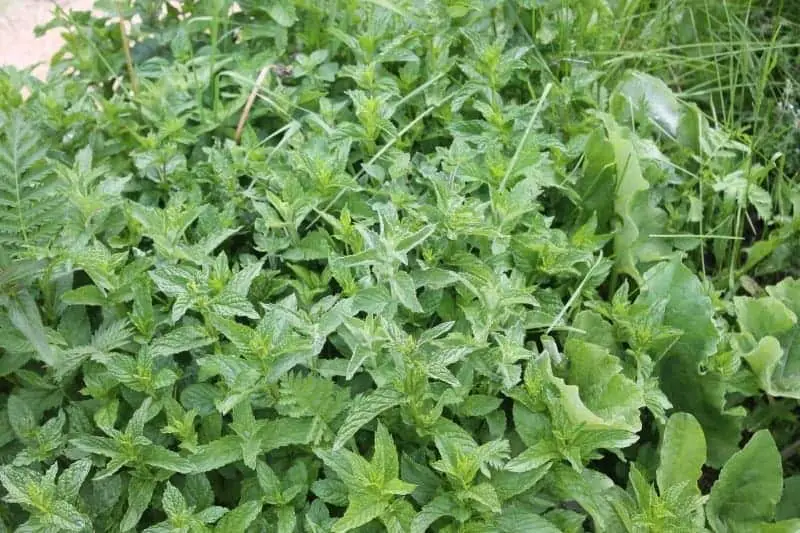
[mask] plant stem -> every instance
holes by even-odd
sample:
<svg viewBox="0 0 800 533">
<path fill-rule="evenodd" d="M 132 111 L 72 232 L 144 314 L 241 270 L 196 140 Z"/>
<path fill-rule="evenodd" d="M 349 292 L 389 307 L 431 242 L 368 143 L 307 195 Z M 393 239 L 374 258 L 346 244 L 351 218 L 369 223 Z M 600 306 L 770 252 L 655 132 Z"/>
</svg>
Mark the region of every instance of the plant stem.
<svg viewBox="0 0 800 533">
<path fill-rule="evenodd" d="M 133 63 L 130 44 L 125 25 L 125 19 L 123 15 L 123 5 L 121 0 L 117 2 L 119 18 L 119 25 L 122 45 L 125 56 L 128 73 L 132 90 L 135 97 L 138 93 L 138 82 Z"/>
</svg>

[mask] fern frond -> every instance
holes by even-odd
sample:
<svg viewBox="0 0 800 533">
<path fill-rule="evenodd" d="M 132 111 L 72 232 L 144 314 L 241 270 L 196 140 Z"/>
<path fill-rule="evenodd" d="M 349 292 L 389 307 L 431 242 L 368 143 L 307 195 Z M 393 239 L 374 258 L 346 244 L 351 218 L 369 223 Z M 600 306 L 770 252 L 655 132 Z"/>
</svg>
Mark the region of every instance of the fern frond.
<svg viewBox="0 0 800 533">
<path fill-rule="evenodd" d="M 55 175 L 52 171 L 52 163 L 47 156 L 47 147 L 33 125 L 26 119 L 20 111 L 14 111 L 10 116 L 0 113 L 0 122 L 3 126 L 0 130 L 0 245 L 9 247 L 15 252 L 20 249 L 42 244 L 50 237 L 56 233 L 62 220 L 63 201 L 59 200 L 53 186 Z"/>
</svg>

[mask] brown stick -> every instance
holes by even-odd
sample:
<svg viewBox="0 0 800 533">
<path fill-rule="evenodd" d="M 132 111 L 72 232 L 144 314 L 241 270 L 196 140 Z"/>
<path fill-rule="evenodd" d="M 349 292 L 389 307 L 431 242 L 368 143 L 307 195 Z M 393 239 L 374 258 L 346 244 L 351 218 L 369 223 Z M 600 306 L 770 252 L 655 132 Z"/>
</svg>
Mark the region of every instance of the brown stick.
<svg viewBox="0 0 800 533">
<path fill-rule="evenodd" d="M 132 90 L 135 97 L 138 93 L 138 81 L 134 69 L 130 45 L 125 26 L 125 21 L 123 15 L 123 6 L 121 0 L 118 0 L 117 4 L 119 17 L 119 24 L 121 35 L 122 46 L 125 55 L 127 68 L 130 80 Z"/>
<path fill-rule="evenodd" d="M 235 142 L 238 144 L 240 140 L 243 130 L 256 97 L 258 91 L 271 67 L 267 66 L 262 69 L 256 79 L 252 89 L 249 95 L 239 120 L 235 134 Z"/>
</svg>

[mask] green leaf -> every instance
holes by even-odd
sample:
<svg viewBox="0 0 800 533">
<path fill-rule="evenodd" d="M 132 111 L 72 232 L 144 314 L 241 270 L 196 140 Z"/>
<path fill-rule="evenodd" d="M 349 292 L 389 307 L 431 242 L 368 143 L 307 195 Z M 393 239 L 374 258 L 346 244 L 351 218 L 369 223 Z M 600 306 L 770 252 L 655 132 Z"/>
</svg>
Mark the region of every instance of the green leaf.
<svg viewBox="0 0 800 533">
<path fill-rule="evenodd" d="M 7 408 L 8 420 L 15 435 L 24 442 L 33 437 L 34 433 L 39 425 L 37 416 L 31 408 L 30 404 L 18 395 L 12 395 L 8 397 Z"/>
<path fill-rule="evenodd" d="M 246 531 L 249 526 L 253 523 L 261 512 L 262 506 L 261 502 L 249 501 L 240 505 L 223 516 L 214 529 L 215 533 L 240 533 Z"/>
<path fill-rule="evenodd" d="M 567 340 L 564 350 L 565 356 L 569 362 L 567 384 L 576 386 L 580 401 L 609 427 L 638 432 L 641 428 L 639 410 L 645 405 L 642 390 L 637 384 L 622 373 L 622 367 L 618 358 L 610 354 L 607 349 L 597 345 L 575 339 Z M 564 395 L 564 399 L 573 397 L 572 391 Z M 571 388 L 563 387 L 565 392 Z"/>
<path fill-rule="evenodd" d="M 734 297 L 734 304 L 738 323 L 742 331 L 752 334 L 757 340 L 767 336 L 777 336 L 790 330 L 797 324 L 798 318 L 792 310 L 779 300 L 772 297 L 754 298 Z"/>
<path fill-rule="evenodd" d="M 486 507 L 493 513 L 501 513 L 501 504 L 495 489 L 488 483 L 479 483 L 469 488 L 464 492 L 463 496 L 468 499 L 475 501 Z"/>
<path fill-rule="evenodd" d="M 708 364 L 709 357 L 715 352 L 720 337 L 714 324 L 712 303 L 700 281 L 691 271 L 678 261 L 662 262 L 645 273 L 645 288 L 635 303 L 649 306 L 657 302 L 666 302 L 662 325 L 681 330 L 681 335 L 658 364 L 656 370 L 662 389 L 676 410 L 692 414 L 701 425 L 708 445 L 709 464 L 719 466 L 737 450 L 740 431 L 741 420 L 725 411 L 726 385 L 722 377 L 711 372 L 702 372 L 702 366 Z"/>
<path fill-rule="evenodd" d="M 384 483 L 396 479 L 398 475 L 399 469 L 398 458 L 394 443 L 391 436 L 385 426 L 379 422 L 377 428 L 375 435 L 374 452 L 372 463 L 383 479 Z"/>
<path fill-rule="evenodd" d="M 800 348 L 795 347 L 793 341 L 789 341 L 790 348 L 785 351 L 776 337 L 768 336 L 762 338 L 754 349 L 742 356 L 757 378 L 760 387 L 771 396 L 800 399 Z"/>
<path fill-rule="evenodd" d="M 636 193 L 649 189 L 649 183 L 643 177 L 638 154 L 635 149 L 633 142 L 623 134 L 623 130 L 610 116 L 601 115 L 613 153 L 616 170 L 616 184 L 614 198 L 614 212 L 622 220 L 621 227 L 615 232 L 614 245 L 617 265 L 620 271 L 638 279 L 640 278 L 632 248 L 639 236 L 639 230 L 633 218 L 632 206 Z"/>
<path fill-rule="evenodd" d="M 780 500 L 783 486 L 781 456 L 770 433 L 765 430 L 757 431 L 742 450 L 734 454 L 725 464 L 721 471 L 718 479 L 712 487 L 707 506 L 707 513 L 710 525 L 715 532 L 726 531 L 735 524 L 762 521 L 770 521 L 774 518 L 777 504 Z"/>
<path fill-rule="evenodd" d="M 390 279 L 390 286 L 392 294 L 402 305 L 412 312 L 419 313 L 424 312 L 416 296 L 416 288 L 413 280 L 410 275 L 402 271 L 397 271 Z"/>
<path fill-rule="evenodd" d="M 62 500 L 56 500 L 49 509 L 47 514 L 47 518 L 50 523 L 61 531 L 68 531 L 79 532 L 84 531 L 91 526 L 91 519 L 87 516 L 79 511 L 71 504 Z"/>
<path fill-rule="evenodd" d="M 334 451 L 342 448 L 349 439 L 360 429 L 384 411 L 401 404 L 404 400 L 404 395 L 393 389 L 384 388 L 376 390 L 372 393 L 359 396 L 354 399 L 346 418 L 340 427 L 333 445 Z"/>
<path fill-rule="evenodd" d="M 142 516 L 149 506 L 156 487 L 156 480 L 134 477 L 129 480 L 128 488 L 127 509 L 121 520 L 119 527 L 121 532 L 126 532 L 135 528 Z"/>
<path fill-rule="evenodd" d="M 50 345 L 39 311 L 32 297 L 26 292 L 21 292 L 15 299 L 0 295 L 0 304 L 5 308 L 11 322 L 24 336 L 32 345 L 41 361 L 51 367 L 58 367 L 59 361 L 57 354 Z"/>
<path fill-rule="evenodd" d="M 561 533 L 561 530 L 541 515 L 521 504 L 516 504 L 504 507 L 496 521 L 498 529 L 503 533 L 526 533 L 530 532 L 545 533 Z"/>
<path fill-rule="evenodd" d="M 343 533 L 355 529 L 368 523 L 382 514 L 387 507 L 387 503 L 379 498 L 368 495 L 363 495 L 355 499 L 351 499 L 346 511 L 342 517 L 333 524 L 332 533 Z"/>
<path fill-rule="evenodd" d="M 706 459 L 706 444 L 701 426 L 693 416 L 687 413 L 674 413 L 669 418 L 665 427 L 661 445 L 659 449 L 659 466 L 656 472 L 656 476 L 659 489 L 662 494 L 674 487 L 684 487 L 690 490 L 694 494 L 699 494 L 699 489 L 697 483 L 701 475 L 701 471 Z"/>
<path fill-rule="evenodd" d="M 168 482 L 165 487 L 162 497 L 162 506 L 168 517 L 178 516 L 187 510 L 186 503 L 180 491 Z"/>
<path fill-rule="evenodd" d="M 289 28 L 298 20 L 295 10 L 294 4 L 288 0 L 278 0 L 272 3 L 267 7 L 267 11 L 271 18 L 280 25 Z"/>
<path fill-rule="evenodd" d="M 784 479 L 784 485 L 781 499 L 777 507 L 776 516 L 777 520 L 783 520 L 795 517 L 800 516 L 800 475 L 794 475 Z"/>
<path fill-rule="evenodd" d="M 92 467 L 91 461 L 87 459 L 83 459 L 73 463 L 60 474 L 57 485 L 60 496 L 68 501 L 73 501 L 77 499 L 81 487 L 85 481 Z"/>
<path fill-rule="evenodd" d="M 675 137 L 678 132 L 678 127 L 682 112 L 682 107 L 672 91 L 662 80 L 638 71 L 628 71 L 616 89 L 618 93 L 626 98 L 630 107 L 634 109 L 644 106 L 648 116 L 652 120 L 671 136 Z"/>
<path fill-rule="evenodd" d="M 242 459 L 242 449 L 239 438 L 233 435 L 228 435 L 211 442 L 205 445 L 201 445 L 193 456 L 190 462 L 192 466 L 192 472 L 197 473 L 209 472 L 220 468 L 224 466 Z"/>
<path fill-rule="evenodd" d="M 153 357 L 164 357 L 188 351 L 208 345 L 218 340 L 210 336 L 205 329 L 195 326 L 184 326 L 172 330 L 154 340 L 150 347 L 150 352 Z"/>
</svg>

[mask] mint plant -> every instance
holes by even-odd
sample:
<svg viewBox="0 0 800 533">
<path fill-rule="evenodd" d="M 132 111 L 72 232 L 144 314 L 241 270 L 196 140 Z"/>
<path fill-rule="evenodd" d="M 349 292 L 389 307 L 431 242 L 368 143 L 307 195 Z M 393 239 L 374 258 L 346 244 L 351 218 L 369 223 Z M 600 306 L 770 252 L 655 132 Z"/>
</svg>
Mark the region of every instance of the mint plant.
<svg viewBox="0 0 800 533">
<path fill-rule="evenodd" d="M 676 0 L 664 8 L 629 2 L 472 1 L 192 2 L 134 1 L 96 3 L 94 12 L 61 10 L 40 31 L 63 31 L 65 41 L 44 82 L 8 68 L 0 74 L 0 531 L 40 532 L 497 532 L 787 532 L 800 530 L 798 442 L 800 271 L 794 254 L 800 209 L 797 169 L 765 126 L 777 97 L 765 90 L 791 81 L 791 35 L 779 23 L 768 37 L 739 6 L 729 5 L 723 34 L 720 9 Z M 753 20 L 772 21 L 768 8 L 751 6 Z"/>
</svg>

